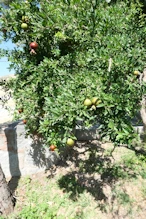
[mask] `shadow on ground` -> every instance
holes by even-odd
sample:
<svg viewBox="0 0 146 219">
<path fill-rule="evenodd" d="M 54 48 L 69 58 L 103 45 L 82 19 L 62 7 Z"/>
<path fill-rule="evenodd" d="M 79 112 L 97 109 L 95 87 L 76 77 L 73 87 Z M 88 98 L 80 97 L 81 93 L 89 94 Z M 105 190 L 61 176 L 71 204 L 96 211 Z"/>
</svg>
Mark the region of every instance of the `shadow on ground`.
<svg viewBox="0 0 146 219">
<path fill-rule="evenodd" d="M 19 184 L 19 179 L 20 181 L 21 176 L 12 176 L 8 183 L 8 185 L 12 193 L 13 194 L 14 194 Z"/>
<path fill-rule="evenodd" d="M 56 169 L 64 167 L 65 171 L 58 181 L 59 187 L 65 192 L 69 193 L 70 197 L 73 201 L 76 201 L 80 195 L 80 194 L 84 193 L 85 190 L 93 196 L 96 201 L 99 201 L 99 203 L 105 203 L 109 198 L 105 191 L 107 187 L 111 190 L 113 189 L 115 185 L 118 180 L 127 179 L 136 179 L 138 176 L 138 172 L 135 171 L 135 167 L 133 164 L 127 165 L 126 161 L 121 164 L 121 163 L 116 162 L 114 157 L 111 152 L 114 152 L 110 146 L 110 150 L 106 149 L 102 146 L 100 142 L 94 141 L 88 142 L 78 142 L 74 148 L 67 148 L 61 155 L 61 159 L 56 168 Z M 103 205 L 101 204 L 100 207 L 102 211 Z"/>
<path fill-rule="evenodd" d="M 11 178 L 8 183 L 9 188 L 11 189 L 12 193 L 14 193 L 18 186 L 20 178 L 21 178 L 21 171 L 19 165 L 18 151 L 17 138 L 17 133 L 16 129 L 19 122 L 19 121 L 16 122 L 8 124 L 6 128 L 5 127 L 4 131 L 7 141 L 7 148 L 9 159 L 9 168 L 10 170 Z"/>
</svg>

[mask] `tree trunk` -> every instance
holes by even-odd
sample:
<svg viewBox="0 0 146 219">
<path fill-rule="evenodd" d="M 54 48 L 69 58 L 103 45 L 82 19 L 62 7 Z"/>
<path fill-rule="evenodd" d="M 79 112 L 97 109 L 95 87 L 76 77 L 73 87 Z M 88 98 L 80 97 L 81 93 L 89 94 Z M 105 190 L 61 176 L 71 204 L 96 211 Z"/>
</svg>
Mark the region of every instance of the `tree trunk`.
<svg viewBox="0 0 146 219">
<path fill-rule="evenodd" d="M 146 135 L 146 96 L 143 96 L 141 103 L 141 108 L 140 112 L 142 121 L 143 123 L 144 128 L 144 132 Z M 139 82 L 141 83 L 143 81 L 144 82 L 146 83 L 146 70 L 145 68 L 143 72 L 142 79 L 143 80 Z"/>
<path fill-rule="evenodd" d="M 7 184 L 5 176 L 2 170 L 1 165 L 0 166 L 0 215 L 7 215 L 13 212 L 14 206 L 14 197 L 13 197 L 11 192 Z"/>
</svg>

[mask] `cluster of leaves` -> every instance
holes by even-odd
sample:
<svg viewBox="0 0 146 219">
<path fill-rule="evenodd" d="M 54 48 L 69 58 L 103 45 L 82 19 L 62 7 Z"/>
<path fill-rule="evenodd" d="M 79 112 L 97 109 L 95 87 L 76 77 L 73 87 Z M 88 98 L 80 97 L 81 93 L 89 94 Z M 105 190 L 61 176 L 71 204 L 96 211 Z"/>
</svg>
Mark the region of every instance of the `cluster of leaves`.
<svg viewBox="0 0 146 219">
<path fill-rule="evenodd" d="M 0 4 L 2 4 L 6 6 L 7 6 L 14 0 L 0 0 Z"/>
<path fill-rule="evenodd" d="M 64 145 L 68 137 L 75 139 L 74 133 L 74 129 L 78 120 L 84 121 L 86 127 L 98 122 L 100 123 L 102 136 L 109 136 L 110 140 L 118 144 L 126 143 L 131 144 L 132 140 L 135 136 L 130 119 L 136 115 L 140 107 L 140 101 L 145 91 L 145 86 L 139 83 L 138 77 L 133 74 L 134 70 L 138 70 L 142 72 L 146 61 L 145 46 L 145 16 L 142 12 L 142 7 L 139 1 L 112 1 L 110 2 L 93 0 L 89 1 L 71 0 L 43 0 L 39 1 L 35 0 L 27 0 L 29 1 L 19 3 L 19 1 L 11 4 L 9 9 L 1 9 L 2 15 L 0 19 L 1 27 L 1 35 L 5 41 L 11 39 L 16 46 L 12 51 L 7 51 L 3 52 L 12 63 L 10 67 L 15 69 L 16 77 L 12 83 L 13 96 L 16 102 L 16 117 L 20 116 L 27 120 L 26 128 L 29 134 L 41 133 L 47 145 L 53 143 L 59 146 Z M 92 97 L 96 97 L 102 102 L 93 109 L 86 107 L 83 103 L 86 98 L 92 99 Z M 30 53 L 29 43 L 34 41 L 38 42 L 38 48 L 35 55 Z M 24 16 L 28 28 L 24 30 L 21 26 Z M 23 108 L 23 113 L 19 116 L 17 110 Z M 110 67 L 109 60 L 112 60 Z"/>
</svg>

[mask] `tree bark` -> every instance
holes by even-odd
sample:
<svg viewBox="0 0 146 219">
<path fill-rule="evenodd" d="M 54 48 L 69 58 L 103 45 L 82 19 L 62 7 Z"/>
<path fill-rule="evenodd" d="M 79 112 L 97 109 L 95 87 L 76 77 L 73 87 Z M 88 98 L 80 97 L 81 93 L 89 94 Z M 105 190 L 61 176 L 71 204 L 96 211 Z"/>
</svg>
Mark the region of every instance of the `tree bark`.
<svg viewBox="0 0 146 219">
<path fill-rule="evenodd" d="M 5 176 L 2 170 L 1 165 L 0 166 L 0 215 L 7 215 L 13 212 L 15 199 L 14 198 L 7 184 Z"/>
</svg>

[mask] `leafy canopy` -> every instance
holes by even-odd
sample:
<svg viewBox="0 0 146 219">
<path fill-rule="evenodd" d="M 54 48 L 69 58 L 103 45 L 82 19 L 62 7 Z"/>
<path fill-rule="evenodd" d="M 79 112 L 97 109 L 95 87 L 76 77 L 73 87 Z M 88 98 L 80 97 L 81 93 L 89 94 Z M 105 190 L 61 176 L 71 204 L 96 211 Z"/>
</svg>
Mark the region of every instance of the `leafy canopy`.
<svg viewBox="0 0 146 219">
<path fill-rule="evenodd" d="M 138 71 L 142 72 L 146 62 L 145 41 L 145 35 L 146 31 L 145 22 L 145 16 L 142 12 L 142 5 L 137 1 L 111 1 L 111 2 L 92 0 L 88 1 L 84 0 L 43 0 L 39 1 L 33 0 L 29 0 L 24 2 L 13 2 L 8 9 L 1 9 L 2 13 L 0 20 L 2 38 L 6 41 L 11 40 L 17 46 L 11 51 L 1 51 L 2 55 L 6 55 L 12 63 L 10 67 L 15 69 L 16 77 L 11 83 L 14 98 L 16 102 L 16 107 L 15 118 L 20 117 L 27 120 L 26 127 L 28 134 L 34 134 L 38 133 L 42 135 L 46 145 L 55 144 L 59 147 L 65 145 L 68 138 L 75 139 L 74 129 L 76 125 L 77 121 L 83 121 L 86 127 L 97 123 L 101 124 L 100 128 L 101 136 L 108 136 L 110 140 L 117 144 L 131 144 L 136 135 L 132 126 L 131 119 L 136 115 L 139 110 L 142 97 L 145 93 L 145 86 L 139 83 L 138 76 L 134 75 L 134 71 Z M 97 102 L 88 107 L 84 105 L 85 98 L 92 100 L 93 97 L 97 97 Z M 29 44 L 36 41 L 38 44 L 38 48 L 32 51 Z M 26 29 L 21 28 L 22 23 L 28 24 Z M 22 114 L 18 114 L 18 108 L 24 109 Z"/>
</svg>

